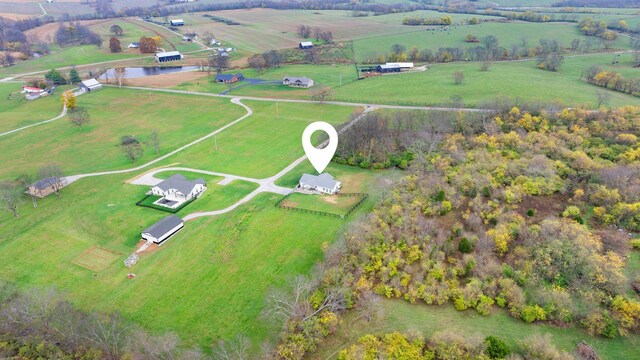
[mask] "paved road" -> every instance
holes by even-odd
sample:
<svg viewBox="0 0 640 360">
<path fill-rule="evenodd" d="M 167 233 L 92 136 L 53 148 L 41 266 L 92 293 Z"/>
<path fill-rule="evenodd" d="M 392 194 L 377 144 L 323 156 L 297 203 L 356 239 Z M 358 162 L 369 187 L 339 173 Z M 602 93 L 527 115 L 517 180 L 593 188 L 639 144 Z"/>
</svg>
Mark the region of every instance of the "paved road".
<svg viewBox="0 0 640 360">
<path fill-rule="evenodd" d="M 139 166 L 131 168 L 119 170 L 99 172 L 75 175 L 65 177 L 63 180 L 66 184 L 70 184 L 82 178 L 88 177 L 126 173 L 141 170 L 148 166 L 163 160 L 182 151 L 207 139 L 214 136 L 219 133 L 245 119 L 253 114 L 252 109 L 241 103 L 241 99 L 234 98 L 230 102 L 242 106 L 247 112 L 246 114 L 230 123 L 198 139 L 149 162 Z"/>
</svg>

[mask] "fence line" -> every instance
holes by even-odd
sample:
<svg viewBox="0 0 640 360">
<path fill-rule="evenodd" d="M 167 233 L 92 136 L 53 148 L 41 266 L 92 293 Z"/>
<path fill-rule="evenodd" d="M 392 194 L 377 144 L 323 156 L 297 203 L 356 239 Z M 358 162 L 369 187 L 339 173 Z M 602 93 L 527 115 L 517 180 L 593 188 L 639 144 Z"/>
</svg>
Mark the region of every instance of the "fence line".
<svg viewBox="0 0 640 360">
<path fill-rule="evenodd" d="M 369 195 L 365 193 L 340 193 L 335 196 L 342 197 L 351 197 L 360 196 L 361 198 L 358 202 L 351 207 L 344 215 L 326 212 L 294 207 L 287 206 L 282 204 L 294 191 L 280 198 L 273 206 L 289 210 L 296 211 L 305 213 L 309 213 L 322 216 L 334 217 L 338 218 L 343 219 L 347 217 L 352 213 L 367 199 Z"/>
<path fill-rule="evenodd" d="M 146 204 L 143 202 L 149 198 L 150 197 L 155 195 L 148 194 L 142 199 L 135 203 L 138 206 L 154 209 L 175 214 L 176 213 L 188 205 L 196 199 L 197 198 L 193 198 L 186 201 L 178 207 L 173 209 L 171 208 L 161 206 L 153 204 Z"/>
</svg>

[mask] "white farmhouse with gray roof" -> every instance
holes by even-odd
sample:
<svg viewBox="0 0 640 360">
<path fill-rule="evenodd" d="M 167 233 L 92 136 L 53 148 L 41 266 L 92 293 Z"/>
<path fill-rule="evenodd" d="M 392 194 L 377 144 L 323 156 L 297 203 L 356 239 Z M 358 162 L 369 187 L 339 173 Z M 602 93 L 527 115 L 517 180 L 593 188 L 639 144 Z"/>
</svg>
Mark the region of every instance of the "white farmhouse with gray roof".
<svg viewBox="0 0 640 360">
<path fill-rule="evenodd" d="M 322 193 L 329 194 L 335 194 L 339 192 L 341 187 L 341 182 L 335 180 L 333 176 L 327 173 L 324 173 L 317 176 L 304 173 L 299 182 L 299 187 L 305 190 L 317 191 Z"/>
<path fill-rule="evenodd" d="M 315 82 L 311 79 L 306 77 L 285 77 L 282 81 L 283 85 L 287 85 L 290 87 L 295 87 L 308 88 L 313 86 Z"/>
<path fill-rule="evenodd" d="M 151 193 L 162 197 L 167 200 L 173 201 L 182 202 L 198 197 L 207 189 L 205 180 L 199 178 L 192 181 L 188 180 L 180 174 L 175 174 L 155 186 L 151 189 Z"/>
<path fill-rule="evenodd" d="M 153 242 L 160 245 L 166 240 L 177 232 L 184 227 L 184 223 L 182 219 L 175 215 L 170 215 L 160 220 L 146 229 L 142 231 L 142 238 L 149 242 Z"/>
</svg>

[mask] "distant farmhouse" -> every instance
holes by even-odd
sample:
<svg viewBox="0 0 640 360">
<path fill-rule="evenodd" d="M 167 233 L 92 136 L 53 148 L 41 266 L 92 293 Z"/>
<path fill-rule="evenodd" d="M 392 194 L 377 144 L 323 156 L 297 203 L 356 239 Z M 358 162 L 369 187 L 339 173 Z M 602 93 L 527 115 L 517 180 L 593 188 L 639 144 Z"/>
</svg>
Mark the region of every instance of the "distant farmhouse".
<svg viewBox="0 0 640 360">
<path fill-rule="evenodd" d="M 25 95 L 26 100 L 34 100 L 38 98 L 43 97 L 50 95 L 50 94 L 53 89 L 43 89 L 35 87 L 25 86 L 23 86 L 23 90 L 22 91 Z"/>
<path fill-rule="evenodd" d="M 299 42 L 299 48 L 302 49 L 309 49 L 313 48 L 313 43 L 309 41 Z"/>
<path fill-rule="evenodd" d="M 308 88 L 313 86 L 315 82 L 311 79 L 306 77 L 286 77 L 282 79 L 282 84 L 291 87 Z"/>
<path fill-rule="evenodd" d="M 26 192 L 30 195 L 38 197 L 43 198 L 63 188 L 65 184 L 62 178 L 58 177 L 49 177 L 40 180 L 34 183 L 29 186 Z"/>
<path fill-rule="evenodd" d="M 135 48 L 139 48 L 139 42 L 133 42 L 129 44 L 128 47 L 129 48 L 133 49 Z"/>
<path fill-rule="evenodd" d="M 184 227 L 184 223 L 182 219 L 175 215 L 170 215 L 160 220 L 146 229 L 142 231 L 141 236 L 146 241 L 155 243 L 161 245 L 168 239 Z"/>
<path fill-rule="evenodd" d="M 98 90 L 102 88 L 102 84 L 100 83 L 95 79 L 88 79 L 80 82 L 78 86 L 79 86 L 80 90 L 84 92 L 89 92 Z"/>
<path fill-rule="evenodd" d="M 183 59 L 183 55 L 181 55 L 179 51 L 172 51 L 170 52 L 164 52 L 156 53 L 155 57 L 155 61 L 159 63 L 182 60 Z"/>
<path fill-rule="evenodd" d="M 183 19 L 173 19 L 175 20 L 170 20 L 170 25 L 173 26 L 183 26 L 184 24 L 184 23 Z"/>
<path fill-rule="evenodd" d="M 341 187 L 341 182 L 335 180 L 333 176 L 327 173 L 324 173 L 317 176 L 304 173 L 299 182 L 299 188 L 309 191 L 315 191 L 326 194 L 335 194 L 339 192 Z"/>
<path fill-rule="evenodd" d="M 239 73 L 235 74 L 217 74 L 214 80 L 218 83 L 232 84 L 242 80 L 244 79 L 244 75 L 242 73 Z"/>
<path fill-rule="evenodd" d="M 185 202 L 198 197 L 207 189 L 205 181 L 200 178 L 192 181 L 188 180 L 180 174 L 175 174 L 153 187 L 150 192 L 154 195 L 161 196 L 161 199 L 157 200 L 154 204 L 171 208 L 177 208 Z"/>
<path fill-rule="evenodd" d="M 43 89 L 37 87 L 23 86 L 23 93 L 38 93 L 44 91 Z"/>
</svg>

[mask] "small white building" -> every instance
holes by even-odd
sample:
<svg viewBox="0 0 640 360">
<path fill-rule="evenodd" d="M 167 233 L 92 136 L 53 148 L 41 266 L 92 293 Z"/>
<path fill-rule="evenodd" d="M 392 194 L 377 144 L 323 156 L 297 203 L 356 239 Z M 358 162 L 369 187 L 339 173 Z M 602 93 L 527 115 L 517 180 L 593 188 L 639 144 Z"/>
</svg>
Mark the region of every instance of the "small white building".
<svg viewBox="0 0 640 360">
<path fill-rule="evenodd" d="M 181 55 L 179 51 L 172 51 L 170 52 L 160 52 L 155 54 L 155 61 L 159 63 L 171 61 L 178 61 L 183 59 L 183 55 Z"/>
<path fill-rule="evenodd" d="M 327 173 L 324 173 L 317 176 L 304 173 L 301 178 L 298 186 L 303 189 L 309 191 L 317 191 L 321 193 L 328 194 L 335 194 L 339 192 L 341 187 L 341 182 L 335 180 L 333 176 Z"/>
<path fill-rule="evenodd" d="M 132 49 L 135 48 L 139 48 L 139 42 L 133 42 L 129 44 L 128 47 L 128 48 Z"/>
<path fill-rule="evenodd" d="M 207 189 L 206 182 L 202 179 L 197 179 L 192 181 L 188 180 L 180 174 L 175 174 L 153 187 L 150 192 L 154 195 L 160 196 L 169 201 L 182 202 L 198 197 Z"/>
<path fill-rule="evenodd" d="M 141 236 L 146 241 L 155 243 L 161 245 L 168 239 L 184 227 L 184 223 L 182 219 L 175 215 L 170 215 L 160 220 L 146 229 L 142 231 Z"/>
<path fill-rule="evenodd" d="M 170 22 L 171 26 L 183 26 L 184 24 L 184 23 L 183 19 L 172 19 L 174 20 L 170 20 Z"/>
<path fill-rule="evenodd" d="M 79 88 L 84 92 L 89 92 L 101 89 L 103 84 L 99 83 L 96 79 L 88 79 L 82 81 L 78 84 Z"/>
<path fill-rule="evenodd" d="M 309 41 L 304 41 L 299 43 L 299 48 L 302 49 L 309 49 L 313 48 L 313 43 Z"/>
<path fill-rule="evenodd" d="M 286 77 L 282 79 L 282 84 L 291 87 L 308 88 L 313 86 L 315 82 L 311 79 L 306 77 Z"/>
<path fill-rule="evenodd" d="M 386 65 L 391 66 L 398 67 L 402 69 L 411 69 L 414 67 L 414 63 L 412 62 L 396 62 L 392 63 L 386 63 Z"/>
</svg>

